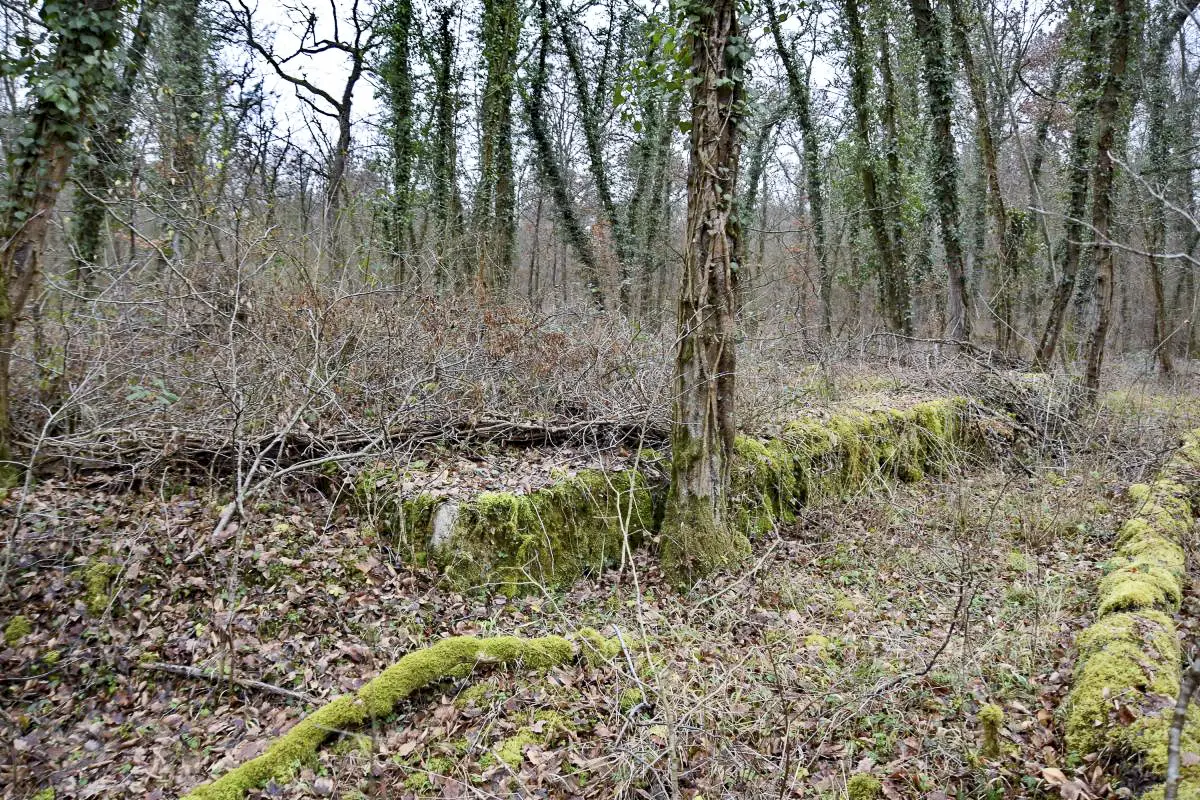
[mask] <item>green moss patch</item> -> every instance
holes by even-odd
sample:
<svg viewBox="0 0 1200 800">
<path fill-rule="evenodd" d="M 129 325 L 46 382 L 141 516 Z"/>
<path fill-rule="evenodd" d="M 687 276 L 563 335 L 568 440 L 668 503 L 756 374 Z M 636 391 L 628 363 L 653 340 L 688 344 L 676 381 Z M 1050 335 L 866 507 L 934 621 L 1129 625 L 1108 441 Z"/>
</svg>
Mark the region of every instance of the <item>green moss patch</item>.
<svg viewBox="0 0 1200 800">
<path fill-rule="evenodd" d="M 879 780 L 873 776 L 865 773 L 858 773 L 851 777 L 847 784 L 847 797 L 851 800 L 874 800 L 882 795 L 882 786 Z"/>
<path fill-rule="evenodd" d="M 782 437 L 792 452 L 797 471 L 795 483 L 799 497 L 792 500 L 796 504 L 810 504 L 826 498 L 841 497 L 870 483 L 891 480 L 912 482 L 923 479 L 927 473 L 942 473 L 956 462 L 962 448 L 971 445 L 967 421 L 968 401 L 964 398 L 947 398 L 919 403 L 907 408 L 880 410 L 848 410 L 825 420 L 797 420 L 786 426 Z"/>
<path fill-rule="evenodd" d="M 510 595 L 538 586 L 561 587 L 571 584 L 580 576 L 619 561 L 628 535 L 630 548 L 638 546 L 646 532 L 653 528 L 654 500 L 644 477 L 636 471 L 614 472 L 589 471 L 525 495 L 490 491 L 459 507 L 450 529 L 431 545 L 432 554 L 455 586 L 477 586 L 493 583 Z"/>
<path fill-rule="evenodd" d="M 4 631 L 4 642 L 10 647 L 16 647 L 32 632 L 33 628 L 31 621 L 25 615 L 16 615 L 11 618 L 6 625 Z"/>
<path fill-rule="evenodd" d="M 89 613 L 94 616 L 98 616 L 106 611 L 112 599 L 111 594 L 111 584 L 120 572 L 120 566 L 105 561 L 97 560 L 88 565 L 83 571 L 84 591 L 84 601 Z"/>
</svg>

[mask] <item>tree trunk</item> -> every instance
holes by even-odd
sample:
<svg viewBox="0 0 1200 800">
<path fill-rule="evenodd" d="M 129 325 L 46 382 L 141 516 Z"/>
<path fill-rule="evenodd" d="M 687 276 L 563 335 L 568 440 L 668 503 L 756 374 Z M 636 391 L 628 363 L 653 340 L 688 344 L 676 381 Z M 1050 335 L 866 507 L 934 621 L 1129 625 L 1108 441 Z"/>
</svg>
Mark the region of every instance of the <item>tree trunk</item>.
<svg viewBox="0 0 1200 800">
<path fill-rule="evenodd" d="M 54 207 L 71 161 L 81 144 L 80 137 L 97 110 L 96 99 L 104 95 L 111 70 L 110 53 L 120 42 L 124 5 L 114 0 L 80 0 L 59 4 L 59 17 L 47 19 L 54 55 L 31 76 L 33 104 L 22 136 L 15 140 L 9 156 L 10 167 L 0 219 L 0 351 L 0 465 L 11 477 L 12 451 L 10 371 L 17 325 L 40 272 L 41 256 Z M 54 90 L 66 75 L 78 86 L 78 99 L 72 103 Z"/>
<path fill-rule="evenodd" d="M 1082 251 L 1082 243 L 1090 174 L 1088 168 L 1097 103 L 1099 74 L 1102 67 L 1104 40 L 1103 24 L 1094 19 L 1088 20 L 1086 52 L 1080 73 L 1080 84 L 1074 109 L 1074 126 L 1066 173 L 1066 182 L 1069 188 L 1064 234 L 1065 252 L 1058 283 L 1055 289 L 1046 325 L 1040 340 L 1033 364 L 1034 369 L 1040 371 L 1050 368 L 1066 319 L 1066 313 L 1075 290 Z"/>
<path fill-rule="evenodd" d="M 580 114 L 588 163 L 607 233 L 613 239 L 618 270 L 618 300 L 620 308 L 626 313 L 630 312 L 632 283 L 631 266 L 633 259 L 629 231 L 621 222 L 604 158 L 603 147 L 605 138 L 600 110 L 601 97 L 599 92 L 593 93 L 589 88 L 591 81 L 584 66 L 582 55 L 572 27 L 572 20 L 559 11 L 559 29 Z"/>
<path fill-rule="evenodd" d="M 1168 178 L 1173 172 L 1172 165 L 1168 163 L 1169 149 L 1167 126 L 1167 105 L 1171 95 L 1170 82 L 1167 73 L 1167 55 L 1180 28 L 1192 10 L 1199 4 L 1198 0 L 1189 0 L 1184 5 L 1167 2 L 1156 22 L 1144 71 L 1146 86 L 1147 126 L 1146 159 L 1151 181 L 1157 181 L 1157 186 L 1152 185 L 1146 196 L 1147 229 L 1146 246 L 1148 269 L 1155 303 L 1152 346 L 1160 371 L 1169 376 L 1174 370 L 1171 349 L 1171 314 L 1166 302 L 1160 254 L 1166 246 L 1166 211 L 1164 199 L 1168 190 Z"/>
<path fill-rule="evenodd" d="M 968 27 L 960 3 L 947 3 L 951 12 L 952 32 L 966 76 L 976 116 L 977 139 L 986 183 L 986 205 L 992 219 L 996 249 L 995 294 L 997 301 L 998 329 L 997 346 L 1003 352 L 1008 352 L 1015 338 L 1015 293 L 1017 288 L 1014 270 L 1014 237 L 1010 235 L 1008 214 L 1002 193 L 999 178 L 998 149 L 993 131 L 985 83 L 976 65 L 968 33 Z"/>
<path fill-rule="evenodd" d="M 91 144 L 94 157 L 78 169 L 75 179 L 78 189 L 73 200 L 73 224 L 71 230 L 73 245 L 73 283 L 85 290 L 90 289 L 95 268 L 103 248 L 102 235 L 109 202 L 114 200 L 114 189 L 118 180 L 128 172 L 126 140 L 131 129 L 133 97 L 144 67 L 157 0 L 144 0 L 126 52 L 120 80 L 110 95 L 108 114 L 96 127 Z"/>
<path fill-rule="evenodd" d="M 209 121 L 207 72 L 209 45 L 209 37 L 200 0 L 169 0 L 165 5 L 165 38 L 166 62 L 162 76 L 170 108 L 167 173 L 169 180 L 165 218 L 172 231 L 171 260 L 177 264 L 191 256 L 199 238 L 199 221 L 205 214 L 203 199 L 205 181 L 203 173 Z"/>
<path fill-rule="evenodd" d="M 889 235 L 888 225 L 881 197 L 870 133 L 870 107 L 869 88 L 871 81 L 867 51 L 859 11 L 859 0 L 842 0 L 850 43 L 848 54 L 850 73 L 850 100 L 853 108 L 857 149 L 856 158 L 863 190 L 867 218 L 879 259 L 880 289 L 884 311 L 890 328 L 895 331 L 906 331 L 909 325 L 909 309 L 898 304 L 902 294 L 901 288 L 907 286 L 907 268 Z"/>
<path fill-rule="evenodd" d="M 896 274 L 892 279 L 890 304 L 899 323 L 898 332 L 911 336 L 913 315 L 911 292 L 911 280 L 908 267 L 904 217 L 903 178 L 900 151 L 900 139 L 897 125 L 899 101 L 891 60 L 891 41 L 885 7 L 880 9 L 881 17 L 879 27 L 880 49 L 880 70 L 884 99 L 881 116 L 884 130 L 885 172 L 883 189 L 886 205 L 885 215 L 890 233 L 890 243 L 896 263 Z"/>
<path fill-rule="evenodd" d="M 832 274 L 827 265 L 827 249 L 825 227 L 823 185 L 819 140 L 812 116 L 809 75 L 801 73 L 790 48 L 784 40 L 774 0 L 766 0 L 766 8 L 770 27 L 778 55 L 785 70 L 789 92 L 803 138 L 803 161 L 819 278 L 821 311 L 821 338 L 826 344 L 832 336 Z"/>
<path fill-rule="evenodd" d="M 1112 150 L 1126 131 L 1129 113 L 1121 108 L 1128 92 L 1126 74 L 1131 37 L 1135 35 L 1135 11 L 1127 0 L 1096 0 L 1096 17 L 1112 19 L 1107 25 L 1111 30 L 1108 45 L 1108 63 L 1104 78 L 1102 93 L 1096 109 L 1097 131 L 1095 160 L 1092 172 L 1092 194 L 1093 198 L 1092 227 L 1095 242 L 1092 253 L 1095 275 L 1096 318 L 1088 343 L 1084 386 L 1094 395 L 1098 390 L 1113 301 L 1115 251 L 1110 240 L 1112 216 L 1114 170 Z"/>
<path fill-rule="evenodd" d="M 548 77 L 548 59 L 551 40 L 548 1 L 539 0 L 540 33 L 536 66 L 531 76 L 529 92 L 522 94 L 537 161 L 538 169 L 544 188 L 548 189 L 564 229 L 564 237 L 578 256 L 589 296 L 596 307 L 603 310 L 605 303 L 598 265 L 588 236 L 576 213 L 546 122 L 545 94 Z"/>
<path fill-rule="evenodd" d="M 390 115 L 388 132 L 391 140 L 391 205 L 387 223 L 392 260 L 397 264 L 396 284 L 404 285 L 411 271 L 413 240 L 411 210 L 413 194 L 411 184 L 415 153 L 413 94 L 411 60 L 411 43 L 412 9 L 411 0 L 396 0 L 392 6 L 392 13 L 389 23 L 389 43 L 381 74 Z"/>
<path fill-rule="evenodd" d="M 690 30 L 692 101 L 688 182 L 688 213 L 678 307 L 672 435 L 672 481 L 663 531 L 662 554 L 664 573 L 675 583 L 686 584 L 741 559 L 750 551 L 744 533 L 730 529 L 726 508 L 731 462 L 734 455 L 735 283 L 741 257 L 741 240 L 736 203 L 741 112 L 746 64 L 752 52 L 739 30 L 738 3 L 733 0 L 710 0 L 712 4 L 694 7 Z"/>
<path fill-rule="evenodd" d="M 435 249 L 438 264 L 437 285 L 441 292 L 461 288 L 462 277 L 458 248 L 461 211 L 457 182 L 457 134 L 455 123 L 458 103 L 454 85 L 455 38 L 451 28 L 454 8 L 444 6 L 437 9 L 437 29 L 434 36 L 433 72 L 434 86 L 433 109 L 433 135 L 431 161 L 432 180 L 430 213 L 434 227 Z"/>
<path fill-rule="evenodd" d="M 953 73 L 946 57 L 940 20 L 927 0 L 909 0 L 916 34 L 921 49 L 931 127 L 929 162 L 931 167 L 930 181 L 933 205 L 937 207 L 948 278 L 947 304 L 948 310 L 947 337 L 956 341 L 971 341 L 971 310 L 961 238 L 958 198 L 958 182 L 959 172 L 950 119 L 953 111 Z"/>
<path fill-rule="evenodd" d="M 520 10 L 515 0 L 484 0 L 482 42 L 486 74 L 481 113 L 480 182 L 475 201 L 475 233 L 478 238 L 476 282 L 482 296 L 506 292 L 510 281 L 515 248 L 515 187 L 512 130 L 512 106 L 517 53 L 521 23 Z"/>
</svg>

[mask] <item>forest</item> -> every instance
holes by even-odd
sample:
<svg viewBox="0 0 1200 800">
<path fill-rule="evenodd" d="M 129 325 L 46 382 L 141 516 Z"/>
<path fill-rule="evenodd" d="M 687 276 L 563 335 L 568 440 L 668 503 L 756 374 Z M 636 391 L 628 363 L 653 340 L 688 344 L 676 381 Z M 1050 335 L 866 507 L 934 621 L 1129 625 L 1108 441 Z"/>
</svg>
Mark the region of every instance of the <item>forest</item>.
<svg viewBox="0 0 1200 800">
<path fill-rule="evenodd" d="M 1200 0 L 0 0 L 0 800 L 339 798 L 732 798 L 1197 800 L 1200 786 Z"/>
</svg>

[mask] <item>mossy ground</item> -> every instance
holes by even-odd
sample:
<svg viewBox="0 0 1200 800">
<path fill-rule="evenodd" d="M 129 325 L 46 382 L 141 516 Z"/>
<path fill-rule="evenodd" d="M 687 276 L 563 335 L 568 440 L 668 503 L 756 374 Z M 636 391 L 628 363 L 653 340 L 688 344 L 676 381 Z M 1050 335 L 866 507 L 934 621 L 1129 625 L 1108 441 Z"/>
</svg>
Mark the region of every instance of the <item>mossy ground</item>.
<svg viewBox="0 0 1200 800">
<path fill-rule="evenodd" d="M 401 723 L 375 726 L 377 759 L 325 750 L 310 770 L 339 776 L 339 784 L 376 797 L 408 794 L 433 798 L 464 789 L 488 796 L 508 796 L 532 789 L 557 797 L 653 793 L 669 775 L 668 752 L 689 775 L 693 791 L 709 796 L 775 796 L 782 764 L 771 751 L 789 740 L 837 743 L 822 755 L 794 764 L 787 781 L 806 796 L 842 799 L 850 788 L 866 797 L 917 785 L 922 794 L 952 786 L 969 794 L 1000 785 L 1009 796 L 1022 796 L 1023 760 L 1061 746 L 1058 718 L 1037 716 L 1043 703 L 1061 700 L 1069 673 L 1070 624 L 1085 612 L 1098 571 L 1079 568 L 1079 555 L 1094 545 L 1086 532 L 1068 525 L 1050 547 L 1030 530 L 1090 509 L 1106 488 L 1085 471 L 1052 483 L 1039 476 L 1013 485 L 1007 475 L 891 489 L 886 503 L 868 493 L 845 505 L 800 511 L 788 540 L 777 546 L 751 584 L 719 583 L 713 590 L 729 590 L 717 603 L 679 597 L 662 584 L 650 553 L 640 553 L 631 566 L 641 572 L 641 597 L 605 592 L 602 598 L 582 585 L 563 597 L 506 599 L 487 626 L 504 630 L 541 616 L 594 619 L 603 643 L 586 663 L 540 677 L 503 672 L 409 703 Z M 904 673 L 920 671 L 943 641 L 953 612 L 963 558 L 970 564 L 974 592 L 967 627 L 957 632 L 928 675 L 875 695 Z M 1003 712 L 999 756 L 980 760 L 990 703 Z M 900 784 L 883 769 L 854 777 L 862 760 L 878 765 L 903 759 L 913 784 Z M 1096 523 L 1113 525 L 1126 507 L 1116 502 Z M 626 648 L 611 645 L 620 629 Z M 1021 730 L 1015 742 L 1004 731 Z"/>
<path fill-rule="evenodd" d="M 393 713 L 358 728 L 372 743 L 334 739 L 283 777 L 273 795 L 351 798 L 475 796 L 622 797 L 667 795 L 676 784 L 682 797 L 845 797 L 849 778 L 867 772 L 879 781 L 883 797 L 1055 797 L 1041 769 L 1060 769 L 1101 798 L 1119 785 L 1111 763 L 1073 759 L 1062 743 L 1063 705 L 1074 663 L 1073 634 L 1093 610 L 1102 559 L 1134 505 L 1124 488 L 1153 476 L 1127 454 L 1161 452 L 1157 439 L 1105 456 L 1100 446 L 1057 454 L 1053 465 L 1028 460 L 1021 469 L 926 470 L 926 481 L 881 480 L 796 508 L 794 520 L 752 543 L 752 573 L 715 576 L 700 593 L 675 594 L 649 548 L 592 579 L 524 598 L 459 592 L 438 571 L 410 563 L 386 531 L 293 485 L 245 525 L 241 553 L 230 540 L 202 543 L 221 504 L 205 494 L 85 495 L 61 485 L 40 485 L 30 501 L 55 510 L 64 538 L 33 527 L 20 532 L 12 597 L 0 598 L 0 620 L 24 614 L 34 629 L 0 666 L 21 680 L 3 683 L 3 740 L 39 743 L 0 766 L 0 783 L 17 798 L 53 787 L 59 800 L 74 800 L 89 786 L 95 796 L 175 796 L 257 755 L 311 709 L 360 687 L 406 653 L 450 636 L 545 635 L 591 625 L 606 638 L 620 633 L 625 646 L 599 648 L 587 662 L 541 671 L 492 671 L 481 681 L 454 676 L 401 702 Z M 227 659 L 242 674 L 315 697 L 309 709 L 283 698 L 138 669 L 141 655 L 162 661 L 215 667 Z M 96 560 L 122 565 L 102 617 L 86 612 L 83 566 Z M 990 703 L 1004 709 L 1000 758 L 982 759 L 980 710 Z M 824 491 L 842 478 L 831 472 L 796 476 Z M 232 604 L 224 592 L 232 568 L 243 577 Z M 62 654 L 52 670 L 41 657 Z"/>
</svg>

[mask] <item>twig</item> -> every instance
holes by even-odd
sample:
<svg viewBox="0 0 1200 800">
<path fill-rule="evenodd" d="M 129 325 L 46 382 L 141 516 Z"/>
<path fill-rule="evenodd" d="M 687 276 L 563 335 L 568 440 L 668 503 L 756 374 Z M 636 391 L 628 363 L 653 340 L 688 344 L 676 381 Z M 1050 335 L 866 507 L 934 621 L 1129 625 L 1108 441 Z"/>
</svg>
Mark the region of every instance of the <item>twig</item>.
<svg viewBox="0 0 1200 800">
<path fill-rule="evenodd" d="M 1172 724 L 1169 732 L 1167 773 L 1163 800 L 1175 800 L 1178 790 L 1180 766 L 1180 755 L 1182 732 L 1186 723 L 1187 711 L 1192 698 L 1200 687 L 1200 657 L 1191 662 L 1184 672 L 1180 685 L 1180 690 L 1174 712 Z"/>
<path fill-rule="evenodd" d="M 180 676 L 220 683 L 230 683 L 245 688 L 282 696 L 305 703 L 312 704 L 317 701 L 308 695 L 256 680 L 225 675 L 195 667 L 158 662 L 148 662 L 137 665 L 142 669 L 168 673 Z"/>
</svg>

